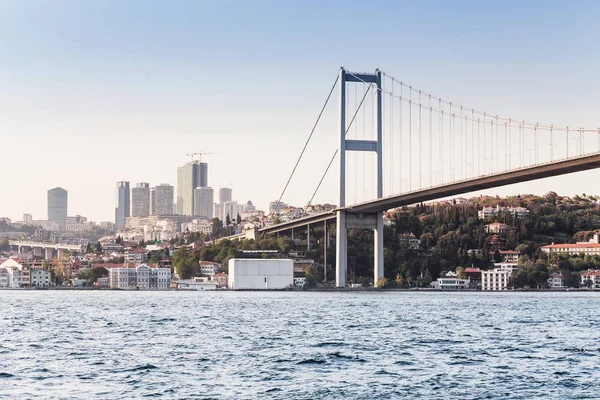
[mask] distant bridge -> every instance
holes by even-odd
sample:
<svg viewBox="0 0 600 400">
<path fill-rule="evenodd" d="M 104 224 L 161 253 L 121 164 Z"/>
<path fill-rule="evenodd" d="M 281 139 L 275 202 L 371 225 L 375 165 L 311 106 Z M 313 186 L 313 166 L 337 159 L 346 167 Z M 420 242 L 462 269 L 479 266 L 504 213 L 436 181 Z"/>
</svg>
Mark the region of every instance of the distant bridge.
<svg viewBox="0 0 600 400">
<path fill-rule="evenodd" d="M 261 232 L 271 234 L 301 228 L 305 228 L 310 238 L 310 225 L 336 221 L 336 285 L 343 288 L 346 284 L 347 252 L 347 228 L 374 229 L 374 282 L 383 277 L 383 212 L 390 209 L 496 187 L 593 169 L 600 167 L 600 128 L 573 128 L 539 124 L 500 116 L 465 107 L 421 91 L 377 70 L 374 74 L 349 72 L 342 68 L 317 119 L 316 127 L 336 85 L 339 85 L 339 145 L 317 187 L 317 191 L 337 155 L 339 162 L 339 208 L 331 212 L 313 215 L 263 228 Z M 314 132 L 313 128 L 279 200 L 281 200 Z M 373 185 L 376 191 L 375 198 L 356 201 L 357 193 L 371 193 Z M 367 154 L 375 154 L 374 175 L 369 175 Z M 347 178 L 347 160 L 354 163 L 354 176 Z M 354 205 L 345 204 L 348 193 L 355 195 Z M 368 92 L 372 95 L 370 110 L 368 104 Z M 354 84 L 353 91 L 347 90 L 347 84 Z M 347 158 L 348 151 L 355 157 Z M 361 165 L 358 155 L 363 157 Z"/>
<path fill-rule="evenodd" d="M 12 240 L 8 243 L 12 247 L 16 247 L 21 254 L 26 249 L 31 249 L 34 255 L 38 256 L 42 256 L 48 259 L 53 259 L 54 253 L 55 251 L 60 259 L 66 251 L 73 252 L 83 252 L 83 246 L 64 244 L 47 243 L 31 241 L 19 241 Z"/>
</svg>

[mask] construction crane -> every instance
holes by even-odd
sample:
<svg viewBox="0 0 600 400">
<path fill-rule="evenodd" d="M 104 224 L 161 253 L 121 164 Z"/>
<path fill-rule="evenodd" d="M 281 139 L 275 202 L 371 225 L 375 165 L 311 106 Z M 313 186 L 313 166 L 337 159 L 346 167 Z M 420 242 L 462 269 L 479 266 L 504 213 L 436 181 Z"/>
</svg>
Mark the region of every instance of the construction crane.
<svg viewBox="0 0 600 400">
<path fill-rule="evenodd" d="M 191 162 L 194 162 L 194 156 L 196 155 L 200 156 L 197 160 L 201 162 L 201 159 L 202 155 L 214 154 L 218 154 L 219 153 L 203 152 L 193 152 L 191 153 L 187 153 L 186 156 L 190 156 L 191 158 Z"/>
</svg>

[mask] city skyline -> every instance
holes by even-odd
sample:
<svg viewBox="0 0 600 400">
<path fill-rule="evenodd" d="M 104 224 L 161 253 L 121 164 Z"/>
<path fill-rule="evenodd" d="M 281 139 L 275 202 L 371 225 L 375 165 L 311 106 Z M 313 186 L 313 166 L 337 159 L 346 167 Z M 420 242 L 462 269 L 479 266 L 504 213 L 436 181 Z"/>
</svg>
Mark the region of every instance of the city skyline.
<svg viewBox="0 0 600 400">
<path fill-rule="evenodd" d="M 70 215 L 84 215 L 95 221 L 114 221 L 114 181 L 176 183 L 174 168 L 183 163 L 190 147 L 217 154 L 205 156 L 213 172 L 211 187 L 232 186 L 241 204 L 250 199 L 260 209 L 268 209 L 268 203 L 278 198 L 339 67 L 371 72 L 377 67 L 407 82 L 456 101 L 496 113 L 561 125 L 596 126 L 600 84 L 593 75 L 600 61 L 593 50 L 598 31 L 593 17 L 599 5 L 593 2 L 568 4 L 536 2 L 481 6 L 469 1 L 460 6 L 380 3 L 385 12 L 376 17 L 339 12 L 339 4 L 312 4 L 321 11 L 317 17 L 307 5 L 222 6 L 176 2 L 169 8 L 157 2 L 106 2 L 104 6 L 64 2 L 59 6 L 8 2 L 0 6 L 4 81 L 0 83 L 2 138 L 7 149 L 28 149 L 28 158 L 18 151 L 4 153 L 5 164 L 20 166 L 20 178 L 13 189 L 21 195 L 0 200 L 0 214 L 18 220 L 26 212 L 39 219 L 45 216 L 44 192 L 56 185 L 68 189 Z M 310 148 L 310 162 L 302 162 L 282 202 L 299 206 L 305 205 L 336 145 L 336 105 L 328 107 Z M 551 190 L 568 195 L 600 192 L 594 171 L 480 192 L 487 194 L 538 193 Z M 337 174 L 333 168 L 313 202 L 337 204 Z M 116 144 L 129 153 L 113 166 L 106 167 Z M 188 15 L 204 16 L 206 24 L 189 24 Z M 82 131 L 87 143 L 95 143 L 94 154 L 81 147 Z M 34 160 L 45 159 L 49 153 L 63 156 L 52 157 L 42 169 Z M 161 163 L 147 161 L 147 153 L 160 157 Z M 166 16 L 177 23 L 166 26 L 162 22 Z M 52 24 L 64 25 L 64 30 L 57 33 Z M 296 15 L 294 20 L 270 17 Z M 212 41 L 201 40 L 208 36 L 219 39 Z M 247 35 L 238 35 L 242 25 Z M 451 41 L 446 32 L 454 31 Z"/>
</svg>

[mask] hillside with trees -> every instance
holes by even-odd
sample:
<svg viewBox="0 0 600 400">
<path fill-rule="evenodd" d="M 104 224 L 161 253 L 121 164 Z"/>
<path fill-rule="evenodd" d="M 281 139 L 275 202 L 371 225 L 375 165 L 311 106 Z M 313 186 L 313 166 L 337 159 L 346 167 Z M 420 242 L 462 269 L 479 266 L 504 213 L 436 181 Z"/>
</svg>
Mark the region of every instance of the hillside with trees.
<svg viewBox="0 0 600 400">
<path fill-rule="evenodd" d="M 522 195 L 503 198 L 487 196 L 411 206 L 389 211 L 384 233 L 384 252 L 385 274 L 388 281 L 401 285 L 424 285 L 447 271 L 462 267 L 491 268 L 494 261 L 500 261 L 499 250 L 515 250 L 524 255 L 519 262 L 520 270 L 514 280 L 521 285 L 540 286 L 552 271 L 577 272 L 590 268 L 600 268 L 600 258 L 596 256 L 565 257 L 553 255 L 549 258 L 540 250 L 542 246 L 553 243 L 572 243 L 589 240 L 600 227 L 600 197 L 582 195 L 572 197 L 560 196 L 552 191 L 543 196 Z M 316 267 L 308 270 L 310 281 L 323 281 L 323 227 L 313 227 L 311 231 L 311 250 L 306 252 L 306 233 L 297 229 L 294 240 L 284 237 L 269 237 L 258 240 L 223 241 L 215 244 L 207 243 L 196 250 L 182 249 L 175 252 L 173 262 L 176 272 L 182 272 L 183 277 L 193 276 L 198 260 L 219 262 L 225 267 L 229 259 L 235 256 L 238 250 L 280 250 L 282 258 L 291 250 L 305 251 L 306 257 L 315 260 Z M 348 280 L 356 282 L 371 282 L 373 273 L 373 232 L 351 229 L 348 234 Z M 329 242 L 327 252 L 327 281 L 335 279 L 335 227 L 332 223 L 328 229 Z M 478 211 L 485 207 L 524 207 L 529 211 L 529 215 L 521 217 L 506 211 L 484 219 L 478 219 Z M 506 231 L 499 233 L 487 232 L 486 225 L 498 221 L 509 226 Z M 412 235 L 421 242 L 417 247 L 408 245 L 403 238 Z"/>
</svg>

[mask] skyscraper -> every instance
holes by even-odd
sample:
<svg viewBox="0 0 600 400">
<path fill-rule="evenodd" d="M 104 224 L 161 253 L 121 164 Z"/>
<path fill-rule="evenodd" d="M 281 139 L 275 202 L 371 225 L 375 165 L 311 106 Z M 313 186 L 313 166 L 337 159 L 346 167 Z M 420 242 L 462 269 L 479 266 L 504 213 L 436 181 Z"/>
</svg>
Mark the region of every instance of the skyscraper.
<svg viewBox="0 0 600 400">
<path fill-rule="evenodd" d="M 160 184 L 154 188 L 155 190 L 155 204 L 154 208 L 153 215 L 173 215 L 173 205 L 174 189 L 172 185 L 166 184 Z"/>
<path fill-rule="evenodd" d="M 61 229 L 65 229 L 66 225 L 67 215 L 68 195 L 66 190 L 59 187 L 55 187 L 57 188 L 50 189 L 47 194 L 48 198 L 48 220 L 56 222 L 60 225 Z"/>
<path fill-rule="evenodd" d="M 219 202 L 221 205 L 228 201 L 232 201 L 232 188 L 223 187 L 219 189 Z"/>
<path fill-rule="evenodd" d="M 152 188 L 150 188 L 150 215 L 156 215 L 156 188 L 154 187 Z"/>
<path fill-rule="evenodd" d="M 214 192 L 212 188 L 208 187 L 199 187 L 194 190 L 194 215 L 205 218 L 213 218 L 213 206 Z"/>
<path fill-rule="evenodd" d="M 178 214 L 192 216 L 194 212 L 194 189 L 200 187 L 206 187 L 208 184 L 208 177 L 207 175 L 208 167 L 207 163 L 202 163 L 198 161 L 193 161 L 178 168 L 177 202 Z"/>
<path fill-rule="evenodd" d="M 137 184 L 132 190 L 132 196 L 131 194 L 132 201 L 131 212 L 131 216 L 136 217 L 145 217 L 149 215 L 150 211 L 150 191 L 149 184 L 143 182 Z"/>
<path fill-rule="evenodd" d="M 129 182 L 124 181 L 120 182 L 117 182 L 117 206 L 115 209 L 115 221 L 116 229 L 121 229 L 125 224 L 125 219 L 130 216 L 130 186 Z"/>
</svg>

